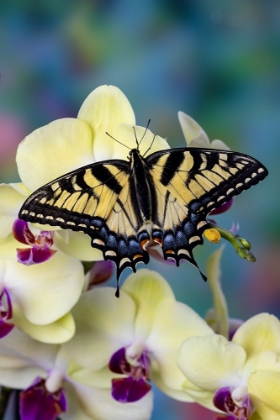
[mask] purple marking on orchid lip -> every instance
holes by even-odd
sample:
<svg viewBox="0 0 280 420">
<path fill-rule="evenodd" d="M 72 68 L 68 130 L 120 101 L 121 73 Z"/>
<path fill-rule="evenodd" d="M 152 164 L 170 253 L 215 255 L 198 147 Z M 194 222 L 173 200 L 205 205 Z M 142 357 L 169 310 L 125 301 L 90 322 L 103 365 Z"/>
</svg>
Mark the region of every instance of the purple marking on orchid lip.
<svg viewBox="0 0 280 420">
<path fill-rule="evenodd" d="M 225 203 L 221 206 L 216 208 L 210 212 L 210 215 L 215 215 L 220 214 L 225 212 L 232 206 L 233 202 L 233 198 L 231 199 L 227 202 Z"/>
<path fill-rule="evenodd" d="M 122 348 L 115 352 L 109 361 L 109 367 L 112 372 L 126 375 L 126 378 L 118 378 L 112 379 L 112 394 L 113 398 L 120 402 L 134 402 L 144 397 L 151 388 L 150 384 L 148 383 L 150 362 L 149 358 L 145 352 L 137 359 L 135 364 L 130 364 L 126 359 L 126 348 Z"/>
<path fill-rule="evenodd" d="M 8 323 L 2 320 L 0 320 L 0 338 L 2 338 L 9 334 L 14 327 L 14 324 Z"/>
<path fill-rule="evenodd" d="M 27 240 L 26 239 L 26 229 L 28 229 L 28 223 L 20 219 L 16 219 L 16 220 L 13 225 L 13 229 L 12 227 L 14 237 L 20 242 L 24 244 L 28 244 Z"/>
<path fill-rule="evenodd" d="M 14 223 L 13 228 L 13 232 L 14 236 L 18 241 L 27 245 L 31 246 L 31 248 L 17 248 L 17 259 L 19 263 L 26 265 L 30 265 L 44 262 L 53 256 L 56 251 L 49 248 L 53 245 L 53 233 L 48 231 L 41 231 L 39 235 L 34 235 L 29 228 L 27 222 L 17 219 Z"/>
<path fill-rule="evenodd" d="M 17 258 L 18 262 L 28 266 L 29 265 L 41 263 L 46 261 L 52 257 L 52 256 L 58 251 L 47 248 L 49 249 L 37 249 L 33 247 L 34 248 L 17 249 Z"/>
<path fill-rule="evenodd" d="M 250 415 L 250 400 L 248 394 L 242 403 L 240 402 L 237 406 L 237 403 L 233 401 L 232 397 L 232 393 L 233 389 L 230 387 L 225 387 L 217 390 L 213 398 L 213 402 L 215 406 L 222 411 L 228 414 L 233 416 L 233 419 L 240 420 L 248 420 Z"/>
<path fill-rule="evenodd" d="M 113 398 L 119 402 L 124 403 L 130 403 L 135 402 L 139 400 L 145 396 L 151 389 L 151 385 L 149 384 L 143 379 L 136 380 L 130 376 L 131 377 L 114 379 L 112 381 L 112 394 Z"/>
<path fill-rule="evenodd" d="M 111 358 L 109 364 L 109 368 L 112 372 L 120 374 L 125 373 L 129 373 L 130 369 L 130 364 L 126 361 L 125 357 L 125 353 L 126 351 L 124 347 L 114 353 Z"/>
<path fill-rule="evenodd" d="M 2 292 L 0 295 L 0 338 L 4 337 L 14 328 L 14 324 L 7 322 L 12 316 L 12 304 L 8 291 L 4 288 Z"/>
<path fill-rule="evenodd" d="M 45 379 L 37 378 L 30 387 L 20 393 L 20 412 L 21 420 L 54 420 L 58 417 L 61 412 L 66 412 L 67 408 L 67 402 L 64 390 L 62 388 L 55 392 L 51 393 L 46 390 L 45 383 Z"/>
</svg>

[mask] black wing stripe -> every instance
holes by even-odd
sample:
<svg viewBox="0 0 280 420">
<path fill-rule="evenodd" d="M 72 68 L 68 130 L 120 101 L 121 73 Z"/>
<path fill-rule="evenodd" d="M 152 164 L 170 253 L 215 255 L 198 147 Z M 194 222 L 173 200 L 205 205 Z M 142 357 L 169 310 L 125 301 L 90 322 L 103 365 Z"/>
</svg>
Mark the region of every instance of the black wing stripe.
<svg viewBox="0 0 280 420">
<path fill-rule="evenodd" d="M 112 190 L 116 194 L 120 194 L 122 187 L 117 180 L 112 174 L 105 166 L 101 165 L 97 166 L 99 167 L 92 167 L 91 170 L 92 175 L 102 183 Z"/>
<path fill-rule="evenodd" d="M 170 182 L 176 172 L 177 171 L 184 160 L 184 154 L 183 152 L 181 153 L 173 154 L 171 153 L 168 157 L 166 163 L 162 172 L 160 182 L 165 186 L 167 186 Z"/>
</svg>

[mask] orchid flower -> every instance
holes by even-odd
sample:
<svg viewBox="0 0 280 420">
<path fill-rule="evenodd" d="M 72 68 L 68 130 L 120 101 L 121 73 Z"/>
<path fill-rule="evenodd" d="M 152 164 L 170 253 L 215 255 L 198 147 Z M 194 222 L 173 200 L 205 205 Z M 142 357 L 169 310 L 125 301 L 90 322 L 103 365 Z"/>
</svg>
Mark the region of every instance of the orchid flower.
<svg viewBox="0 0 280 420">
<path fill-rule="evenodd" d="M 87 370 L 81 380 L 88 385 L 92 384 L 92 378 L 88 371 L 99 372 L 100 379 L 106 386 L 110 386 L 113 398 L 122 403 L 129 403 L 137 401 L 152 393 L 151 388 L 151 381 L 166 394 L 183 401 L 193 401 L 182 389 L 184 377 L 176 363 L 180 344 L 189 336 L 214 334 L 205 321 L 188 306 L 175 300 L 174 294 L 165 279 L 157 273 L 146 269 L 142 269 L 127 278 L 121 289 L 120 299 L 115 298 L 113 289 L 108 287 L 96 288 L 83 294 L 81 298 L 73 310 L 76 326 L 76 334 L 71 340 L 63 344 L 63 348 L 78 365 Z"/>
<path fill-rule="evenodd" d="M 218 334 L 198 337 L 190 337 L 182 344 L 178 360 L 178 365 L 187 378 L 183 385 L 185 391 L 199 403 L 215 410 L 221 410 L 235 420 L 245 420 L 259 418 L 266 420 L 274 420 L 280 416 L 279 392 L 280 367 L 279 363 L 280 349 L 280 322 L 275 316 L 263 313 L 251 318 L 238 328 L 231 341 Z"/>
<path fill-rule="evenodd" d="M 75 379 L 79 372 L 60 345 L 44 344 L 34 340 L 15 328 L 7 337 L 0 341 L 0 385 L 21 390 L 19 408 L 21 420 L 54 420 L 58 417 L 67 420 L 77 419 L 82 420 L 106 420 L 110 418 L 117 420 L 128 420 L 132 418 L 138 420 L 149 420 L 152 408 L 152 400 L 151 395 L 141 401 L 125 406 L 111 398 L 109 387 L 105 389 L 102 383 L 98 386 L 98 378 L 92 377 L 96 384 L 92 386 L 86 386 Z"/>
<path fill-rule="evenodd" d="M 24 265 L 12 260 L 6 259 L 0 259 L 0 336 L 3 337 L 10 332 L 11 326 L 16 325 L 32 337 L 44 342 L 57 343 L 69 340 L 73 336 L 75 329 L 74 321 L 70 311 L 78 300 L 85 285 L 85 279 L 82 265 L 78 260 L 59 253 L 44 263 L 44 268 L 42 271 L 42 266 L 37 264 L 29 266 Z"/>
</svg>

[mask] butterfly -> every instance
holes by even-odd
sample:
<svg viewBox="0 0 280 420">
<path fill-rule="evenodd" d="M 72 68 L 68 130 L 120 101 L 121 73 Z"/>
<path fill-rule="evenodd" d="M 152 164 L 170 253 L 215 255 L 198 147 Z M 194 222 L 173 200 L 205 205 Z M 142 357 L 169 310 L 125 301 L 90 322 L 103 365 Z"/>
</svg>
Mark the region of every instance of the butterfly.
<svg viewBox="0 0 280 420">
<path fill-rule="evenodd" d="M 199 269 L 193 255 L 193 247 L 203 243 L 202 234 L 208 226 L 206 218 L 210 212 L 266 177 L 269 172 L 262 164 L 252 157 L 236 152 L 203 148 L 179 148 L 157 151 L 147 156 L 141 155 L 138 142 L 136 138 L 137 147 L 129 151 L 128 161 L 115 159 L 98 162 L 79 168 L 56 179 L 41 187 L 27 198 L 18 215 L 22 220 L 55 226 L 76 231 L 81 231 L 90 236 L 92 247 L 102 250 L 104 260 L 113 260 L 117 268 L 117 281 L 126 267 L 131 267 L 135 273 L 138 262 L 149 263 L 147 248 L 151 240 L 160 245 L 165 259 L 173 259 L 178 267 L 180 260 L 187 260 Z"/>
</svg>

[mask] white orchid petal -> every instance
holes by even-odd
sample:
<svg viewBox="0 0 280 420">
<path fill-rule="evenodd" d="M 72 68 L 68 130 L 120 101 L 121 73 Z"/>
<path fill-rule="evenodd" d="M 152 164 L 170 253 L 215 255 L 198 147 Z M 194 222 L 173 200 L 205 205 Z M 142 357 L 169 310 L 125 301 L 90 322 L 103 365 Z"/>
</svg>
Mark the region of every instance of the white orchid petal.
<svg viewBox="0 0 280 420">
<path fill-rule="evenodd" d="M 18 217 L 18 212 L 24 201 L 25 197 L 11 186 L 6 184 L 1 184 L 0 187 L 0 238 L 5 238 L 11 233 L 14 222 Z"/>
<path fill-rule="evenodd" d="M 189 307 L 172 299 L 168 299 L 158 305 L 155 314 L 153 321 L 153 326 L 149 337 L 147 341 L 147 345 L 157 362 L 160 375 L 165 383 L 170 389 L 175 390 L 182 391 L 182 384 L 185 379 L 183 374 L 177 365 L 179 349 L 185 339 L 194 335 L 207 335 L 212 333 L 211 329 L 201 317 Z"/>
<path fill-rule="evenodd" d="M 44 344 L 31 338 L 17 328 L 14 328 L 8 335 L 1 339 L 0 344 L 0 370 L 16 370 L 18 374 L 20 369 L 36 367 L 46 370 L 50 369 L 54 365 L 59 346 L 55 345 Z"/>
<path fill-rule="evenodd" d="M 151 379 L 153 384 L 162 391 L 162 392 L 170 397 L 175 399 L 179 401 L 190 402 L 194 402 L 194 399 L 183 390 L 182 385 L 181 388 L 182 389 L 177 389 L 171 388 L 165 383 L 162 377 L 161 372 L 157 369 L 156 365 L 152 367 L 151 375 Z M 181 386 L 182 384 L 183 382 L 182 380 Z"/>
<path fill-rule="evenodd" d="M 183 344 L 179 352 L 178 365 L 188 379 L 203 390 L 209 391 L 213 391 L 225 386 L 231 386 L 235 387 L 239 385 L 241 378 L 242 371 L 246 358 L 246 354 L 242 347 L 226 340 L 223 336 L 213 334 L 208 336 L 195 337 L 188 338 Z"/>
<path fill-rule="evenodd" d="M 68 257 L 61 253 L 56 253 L 54 256 L 44 263 L 27 266 L 13 261 L 5 260 L 0 261 L 0 267 L 5 265 L 5 274 L 2 278 L 2 282 L 8 290 L 12 300 L 17 302 L 25 316 L 30 322 L 39 325 L 48 324 L 57 320 L 66 314 L 75 304 L 79 298 L 83 288 L 85 280 L 82 264 L 78 260 Z"/>
<path fill-rule="evenodd" d="M 11 320 L 16 326 L 31 337 L 37 340 L 45 343 L 54 344 L 62 343 L 67 341 L 72 338 L 75 332 L 75 325 L 72 314 L 68 313 L 61 318 L 56 321 L 46 325 L 36 325 L 28 321 L 24 316 L 17 304 L 13 304 L 13 316 Z"/>
<path fill-rule="evenodd" d="M 111 159 L 114 152 L 115 142 L 105 133 L 107 132 L 111 135 L 113 135 L 114 126 L 124 123 L 125 124 L 135 125 L 135 118 L 133 110 L 128 100 L 122 91 L 118 87 L 105 85 L 99 87 L 89 94 L 83 103 L 78 114 L 78 118 L 86 122 L 92 130 L 94 140 L 93 147 L 93 153 L 96 161 Z"/>
<path fill-rule="evenodd" d="M 95 288 L 84 293 L 75 307 L 72 312 L 76 323 L 76 332 L 74 337 L 68 342 L 63 345 L 66 351 L 81 367 L 85 367 L 89 369 L 97 370 L 107 366 L 112 355 L 119 349 L 132 343 L 134 337 L 133 324 L 135 317 L 135 303 L 125 292 L 121 292 L 121 297 L 117 300 L 114 288 Z"/>
<path fill-rule="evenodd" d="M 268 350 L 272 350 L 280 353 L 280 323 L 278 319 L 273 315 L 266 313 L 261 313 L 251 318 L 244 323 L 240 327 L 236 332 L 234 336 L 232 341 L 238 344 L 243 347 L 247 354 L 247 359 L 253 358 L 258 355 L 262 352 Z"/>
<path fill-rule="evenodd" d="M 137 313 L 134 326 L 136 337 L 144 339 L 147 337 L 153 326 L 155 313 L 158 305 L 166 299 L 171 299 L 175 300 L 173 292 L 166 280 L 157 272 L 146 269 L 142 269 L 135 273 L 131 274 L 124 283 L 121 290 L 124 291 L 135 301 L 137 308 Z"/>
<path fill-rule="evenodd" d="M 257 359 L 257 364 L 256 369 L 259 370 L 269 370 L 276 371 L 280 372 L 280 355 L 273 351 L 269 350 L 262 352 Z"/>
<path fill-rule="evenodd" d="M 103 255 L 101 251 L 91 246 L 91 240 L 89 236 L 81 232 L 74 232 L 68 229 L 67 242 L 65 240 L 66 237 L 61 235 L 60 232 L 55 235 L 55 244 L 57 248 L 69 256 L 79 259 L 83 261 L 94 261 L 103 260 Z"/>
<path fill-rule="evenodd" d="M 230 149 L 223 141 L 216 139 L 211 142 L 211 147 L 212 149 L 221 150 L 230 150 Z"/>
<path fill-rule="evenodd" d="M 248 382 L 248 389 L 250 397 L 254 407 L 258 413 L 263 419 L 268 420 L 278 420 L 280 417 L 280 372 L 260 370 L 255 372 L 250 375 Z"/>
<path fill-rule="evenodd" d="M 20 177 L 26 186 L 33 191 L 50 181 L 73 170 L 93 162 L 92 145 L 93 139 L 90 127 L 83 121 L 71 118 L 65 118 L 54 121 L 47 125 L 36 130 L 26 137 L 19 145 L 16 158 Z"/>
<path fill-rule="evenodd" d="M 75 388 L 75 392 L 79 402 L 80 406 L 83 410 L 91 419 L 102 420 L 114 419 L 115 420 L 149 420 L 151 416 L 153 401 L 153 395 L 151 390 L 145 397 L 136 402 L 124 404 L 113 399 L 109 389 L 91 388 L 72 382 L 72 384 Z M 66 419 L 68 417 L 61 417 Z"/>
<path fill-rule="evenodd" d="M 28 197 L 31 193 L 31 192 L 24 183 L 20 182 L 16 183 L 11 183 L 9 184 L 12 188 L 23 196 L 24 196 L 24 198 Z"/>
<path fill-rule="evenodd" d="M 179 111 L 178 114 L 179 121 L 186 141 L 188 146 L 192 146 L 189 144 L 195 139 L 199 139 L 199 141 L 201 141 L 202 146 L 194 146 L 197 147 L 209 147 L 210 143 L 209 139 L 207 135 L 200 125 L 192 118 L 188 115 L 181 111 Z"/>
<path fill-rule="evenodd" d="M 25 247 L 24 245 L 19 243 L 14 237 L 12 233 L 10 233 L 6 238 L 0 239 L 0 258 L 2 259 L 6 259 L 10 260 L 17 261 L 17 254 L 16 249 L 19 248 Z M 0 261 L 0 265 L 1 267 L 1 263 Z"/>
</svg>

